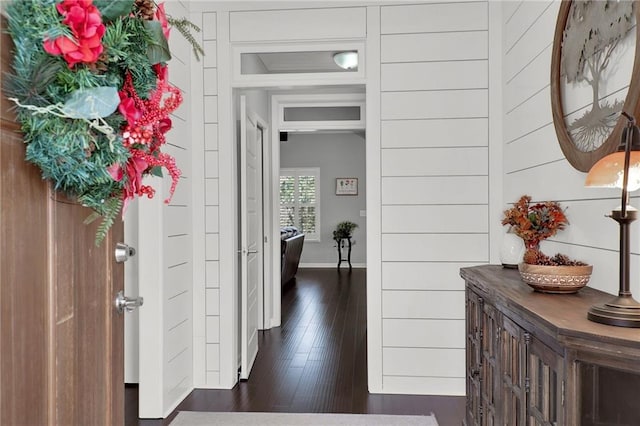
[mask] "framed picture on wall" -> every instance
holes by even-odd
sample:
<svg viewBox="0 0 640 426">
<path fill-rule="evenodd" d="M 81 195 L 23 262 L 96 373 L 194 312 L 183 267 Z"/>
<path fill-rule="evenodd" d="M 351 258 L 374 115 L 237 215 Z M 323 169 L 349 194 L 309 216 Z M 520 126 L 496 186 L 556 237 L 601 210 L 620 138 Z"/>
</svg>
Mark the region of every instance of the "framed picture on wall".
<svg viewBox="0 0 640 426">
<path fill-rule="evenodd" d="M 336 178 L 336 195 L 358 195 L 358 178 Z"/>
</svg>

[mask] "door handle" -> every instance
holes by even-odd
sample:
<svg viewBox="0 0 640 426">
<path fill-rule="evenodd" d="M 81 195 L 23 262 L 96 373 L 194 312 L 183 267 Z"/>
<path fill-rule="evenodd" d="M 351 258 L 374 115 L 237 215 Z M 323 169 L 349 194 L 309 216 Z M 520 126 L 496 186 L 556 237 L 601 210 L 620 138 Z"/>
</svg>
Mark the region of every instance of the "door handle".
<svg viewBox="0 0 640 426">
<path fill-rule="evenodd" d="M 139 307 L 143 305 L 144 301 L 143 297 L 129 298 L 124 296 L 123 291 L 119 291 L 115 299 L 114 304 L 119 314 L 126 312 L 130 312 Z"/>
<path fill-rule="evenodd" d="M 236 251 L 240 254 L 257 254 L 258 252 L 258 250 L 249 250 L 244 249 Z"/>
<path fill-rule="evenodd" d="M 131 247 L 126 244 L 122 243 L 117 243 L 114 253 L 116 262 L 118 263 L 122 263 L 126 261 L 131 257 L 135 256 L 136 252 L 135 248 Z"/>
</svg>

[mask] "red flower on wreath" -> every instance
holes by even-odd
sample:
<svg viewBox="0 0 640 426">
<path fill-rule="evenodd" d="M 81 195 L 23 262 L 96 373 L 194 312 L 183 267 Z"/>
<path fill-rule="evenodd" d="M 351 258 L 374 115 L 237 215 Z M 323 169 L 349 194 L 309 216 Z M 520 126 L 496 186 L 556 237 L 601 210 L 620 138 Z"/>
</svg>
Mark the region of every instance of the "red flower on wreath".
<svg viewBox="0 0 640 426">
<path fill-rule="evenodd" d="M 64 0 L 56 5 L 56 9 L 64 18 L 62 22 L 71 29 L 72 37 L 62 36 L 44 41 L 44 50 L 48 53 L 54 55 L 62 55 L 71 69 L 76 63 L 95 63 L 103 51 L 102 38 L 105 32 L 105 27 L 102 22 L 102 17 L 97 7 L 92 4 L 93 0 Z"/>
<path fill-rule="evenodd" d="M 165 133 L 171 129 L 172 122 L 169 115 L 178 108 L 182 101 L 182 95 L 179 89 L 169 84 L 165 67 L 155 67 L 157 78 L 157 87 L 150 95 L 148 99 L 142 99 L 135 90 L 131 74 L 127 72 L 122 89 L 119 93 L 121 101 L 119 107 L 119 111 L 127 120 L 127 124 L 122 130 L 123 145 L 129 149 L 131 156 L 124 171 L 117 165 L 113 165 L 107 169 L 115 181 L 121 181 L 126 175 L 126 181 L 123 196 L 124 203 L 123 210 L 124 214 L 128 202 L 136 196 L 146 195 L 151 199 L 154 195 L 155 191 L 149 186 L 141 184 L 143 174 L 148 173 L 155 167 L 165 167 L 172 178 L 172 185 L 165 203 L 169 203 L 172 197 L 181 174 L 175 163 L 175 159 L 170 155 L 160 152 L 160 148 L 166 141 Z"/>
<path fill-rule="evenodd" d="M 130 125 L 132 125 L 141 118 L 142 112 L 135 106 L 135 102 L 133 98 L 129 97 L 124 91 L 120 91 L 119 96 L 121 101 L 118 107 L 119 112 L 120 112 Z"/>
<path fill-rule="evenodd" d="M 164 7 L 164 3 L 160 3 L 162 4 L 158 4 L 154 15 L 155 19 L 161 23 L 162 30 L 165 37 L 168 41 L 170 33 L 170 29 L 168 21 Z"/>
</svg>

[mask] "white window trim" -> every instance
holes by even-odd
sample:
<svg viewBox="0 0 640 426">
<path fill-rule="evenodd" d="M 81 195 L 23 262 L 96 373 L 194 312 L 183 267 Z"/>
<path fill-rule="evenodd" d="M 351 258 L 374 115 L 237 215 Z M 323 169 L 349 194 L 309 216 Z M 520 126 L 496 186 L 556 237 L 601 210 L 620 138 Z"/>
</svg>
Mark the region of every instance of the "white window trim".
<svg viewBox="0 0 640 426">
<path fill-rule="evenodd" d="M 232 87 L 279 87 L 284 84 L 290 87 L 315 85 L 338 84 L 354 85 L 359 84 L 364 84 L 366 75 L 365 70 L 366 62 L 364 41 L 360 39 L 353 39 L 349 40 L 339 40 L 320 42 L 305 42 L 253 43 L 237 42 L 231 44 L 232 80 Z M 358 70 L 351 72 L 310 72 L 263 74 L 251 74 L 245 75 L 241 74 L 241 55 L 247 53 L 304 52 L 325 51 L 329 50 L 348 50 L 357 51 L 359 59 Z"/>
<path fill-rule="evenodd" d="M 365 129 L 366 112 L 364 94 L 358 93 L 354 94 L 310 95 L 293 95 L 288 97 L 286 102 L 279 103 L 278 118 L 278 126 L 280 131 L 309 130 L 344 130 Z M 331 121 L 327 120 L 305 121 L 286 121 L 284 118 L 284 110 L 287 108 L 295 108 L 298 107 L 358 107 L 360 110 L 360 120 L 349 120 Z"/>
<path fill-rule="evenodd" d="M 320 211 L 321 211 L 320 204 L 321 199 L 320 198 L 321 194 L 320 189 L 320 167 L 304 167 L 300 168 L 280 168 L 280 176 L 294 176 L 296 179 L 296 196 L 298 191 L 298 178 L 301 174 L 307 176 L 312 175 L 316 177 L 315 194 L 316 204 L 315 202 L 316 213 L 315 217 L 316 221 L 315 227 L 316 231 L 314 234 L 310 234 L 301 229 L 301 231 L 305 233 L 305 241 L 309 241 L 320 242 L 321 229 L 320 228 L 321 224 Z M 295 206 L 299 206 L 296 200 Z"/>
</svg>

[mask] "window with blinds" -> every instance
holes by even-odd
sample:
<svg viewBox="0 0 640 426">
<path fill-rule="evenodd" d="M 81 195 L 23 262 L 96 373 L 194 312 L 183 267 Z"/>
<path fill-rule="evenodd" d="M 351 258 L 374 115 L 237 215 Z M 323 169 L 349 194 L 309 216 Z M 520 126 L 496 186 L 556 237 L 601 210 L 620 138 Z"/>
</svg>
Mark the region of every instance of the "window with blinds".
<svg viewBox="0 0 640 426">
<path fill-rule="evenodd" d="M 305 234 L 305 240 L 314 240 L 319 241 L 320 237 L 320 193 L 319 188 L 320 168 L 290 168 L 280 170 L 280 227 L 293 226 L 297 228 Z"/>
</svg>

